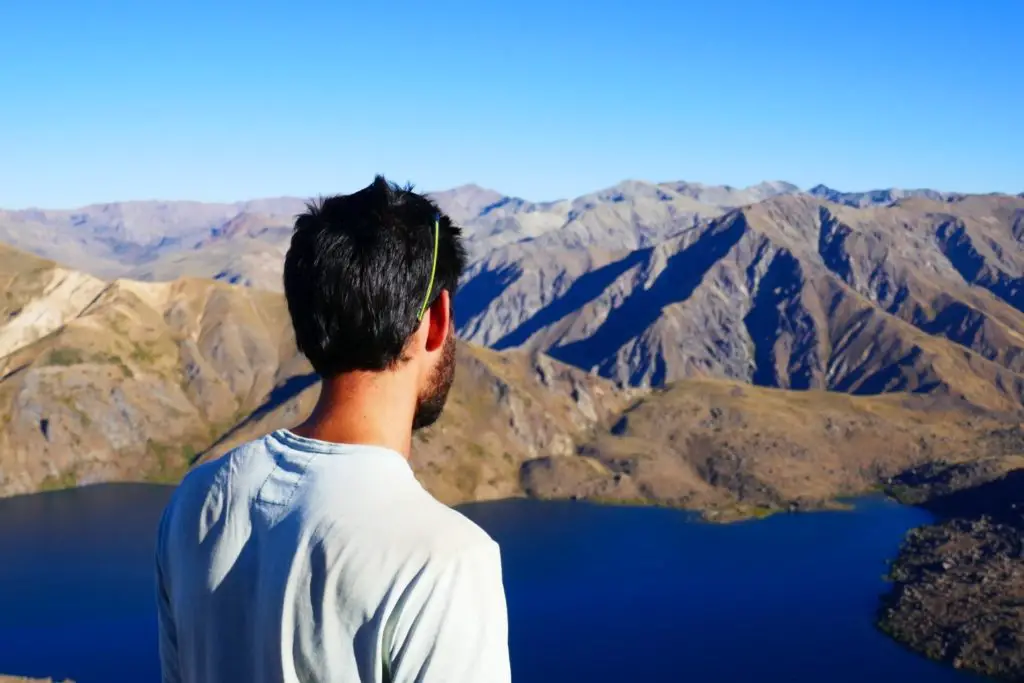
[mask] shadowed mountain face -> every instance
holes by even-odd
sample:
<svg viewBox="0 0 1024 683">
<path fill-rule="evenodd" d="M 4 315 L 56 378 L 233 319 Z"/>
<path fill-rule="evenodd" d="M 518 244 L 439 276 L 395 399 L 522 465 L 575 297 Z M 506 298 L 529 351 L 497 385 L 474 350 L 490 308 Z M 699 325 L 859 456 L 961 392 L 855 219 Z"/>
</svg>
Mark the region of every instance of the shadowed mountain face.
<svg viewBox="0 0 1024 683">
<path fill-rule="evenodd" d="M 465 287 L 473 295 L 460 320 L 464 337 L 502 349 L 542 350 L 560 360 L 626 384 L 651 387 L 694 375 L 720 376 L 766 386 L 799 389 L 819 388 L 858 394 L 906 391 L 948 394 L 992 410 L 1017 410 L 1024 395 L 1024 279 L 1024 255 L 1018 242 L 1024 221 L 1024 201 L 1008 196 L 968 196 L 945 202 L 911 197 L 887 206 L 857 209 L 803 195 L 774 197 L 686 228 L 652 246 L 622 251 L 499 249 L 474 265 Z"/>
</svg>

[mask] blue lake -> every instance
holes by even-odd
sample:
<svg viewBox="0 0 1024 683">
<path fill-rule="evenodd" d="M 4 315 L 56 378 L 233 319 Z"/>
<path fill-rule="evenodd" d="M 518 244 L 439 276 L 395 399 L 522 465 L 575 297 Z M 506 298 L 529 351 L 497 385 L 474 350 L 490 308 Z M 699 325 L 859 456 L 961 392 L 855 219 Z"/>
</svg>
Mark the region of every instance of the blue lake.
<svg viewBox="0 0 1024 683">
<path fill-rule="evenodd" d="M 930 683 L 981 680 L 905 652 L 874 629 L 873 620 L 889 558 L 893 557 L 906 530 L 929 521 L 927 513 L 880 499 L 866 499 L 854 511 L 783 515 L 765 520 L 728 525 L 702 524 L 679 511 L 511 500 L 461 508 L 501 543 L 509 608 L 513 675 L 517 683 L 616 682 L 642 681 L 828 683 Z M 0 673 L 74 678 L 78 683 L 158 682 L 151 576 L 153 531 L 170 489 L 143 485 L 111 485 L 0 500 Z"/>
</svg>

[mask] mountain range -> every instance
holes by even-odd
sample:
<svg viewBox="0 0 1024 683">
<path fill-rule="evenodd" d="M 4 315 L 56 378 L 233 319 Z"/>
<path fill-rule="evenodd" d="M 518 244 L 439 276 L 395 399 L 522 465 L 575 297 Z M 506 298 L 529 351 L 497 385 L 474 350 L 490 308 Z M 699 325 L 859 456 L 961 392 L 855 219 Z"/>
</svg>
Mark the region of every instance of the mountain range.
<svg viewBox="0 0 1024 683">
<path fill-rule="evenodd" d="M 569 364 L 631 386 L 655 386 L 694 375 L 710 375 L 783 388 L 820 388 L 866 394 L 892 390 L 938 390 L 991 408 L 1012 409 L 1021 401 L 1020 372 L 1024 261 L 1018 245 L 1024 230 L 1024 202 L 1020 197 L 890 189 L 848 194 L 819 185 L 804 193 L 790 183 L 770 182 L 742 189 L 682 182 L 628 182 L 571 200 L 536 203 L 470 185 L 432 195 L 464 228 L 472 259 L 456 302 L 460 336 L 468 341 L 500 350 L 542 351 Z M 0 212 L 0 240 L 103 278 L 167 281 L 184 276 L 204 277 L 276 292 L 293 217 L 304 205 L 300 199 L 282 198 L 221 205 L 186 202 L 151 202 L 99 205 L 72 211 Z M 994 393 L 964 380 L 975 374 L 998 388 Z"/>
<path fill-rule="evenodd" d="M 1019 522 L 1019 482 L 1024 446 L 1024 196 L 888 189 L 854 193 L 771 181 L 747 188 L 630 181 L 571 200 L 533 203 L 470 184 L 432 196 L 464 228 L 471 260 L 455 302 L 460 337 L 456 381 L 440 422 L 414 435 L 411 464 L 424 486 L 447 504 L 522 496 L 679 506 L 720 521 L 836 504 L 837 499 L 879 489 L 912 503 L 984 502 Z M 115 480 L 176 482 L 192 465 L 218 457 L 243 442 L 300 422 L 316 402 L 319 380 L 295 346 L 279 281 L 293 219 L 305 200 L 278 198 L 230 204 L 125 202 L 65 211 L 0 211 L 0 497 Z M 1020 593 L 1019 529 L 982 518 L 952 518 L 911 535 L 893 574 L 898 586 L 881 614 L 883 628 L 922 652 L 988 673 L 1019 672 L 1019 610 L 1009 597 Z"/>
<path fill-rule="evenodd" d="M 32 209 L 0 212 L 0 241 L 100 277 L 167 280 L 186 275 L 215 278 L 275 290 L 280 289 L 280 259 L 286 248 L 294 215 L 303 210 L 307 198 L 282 197 L 217 204 L 186 201 L 139 201 L 98 204 L 70 210 Z M 797 186 L 783 182 L 767 182 L 745 188 L 685 182 L 652 183 L 626 180 L 615 186 L 570 200 L 532 202 L 470 184 L 431 194 L 444 211 L 466 229 L 474 256 L 481 259 L 497 247 L 513 243 L 535 242 L 536 246 L 589 247 L 615 250 L 648 246 L 698 221 L 778 195 L 803 194 Z M 929 190 L 885 190 L 846 194 L 819 184 L 808 194 L 855 206 L 886 204 L 905 196 L 953 197 Z"/>
<path fill-rule="evenodd" d="M 856 493 L 921 462 L 970 460 L 980 449 L 991 456 L 1014 450 L 998 437 L 1003 424 L 996 416 L 930 394 L 857 397 L 835 392 L 778 390 L 718 379 L 686 379 L 655 390 L 625 387 L 537 352 L 492 350 L 464 342 L 459 347 L 456 383 L 441 422 L 415 436 L 413 464 L 421 480 L 436 496 L 449 503 L 525 495 L 673 504 L 724 517 L 803 505 L 820 505 L 838 495 Z M 104 280 L 4 246 L 0 251 L 0 454 L 0 496 L 121 479 L 175 482 L 193 463 L 219 456 L 234 445 L 301 420 L 315 402 L 318 380 L 295 348 L 282 295 L 211 280 L 184 278 L 168 283 Z"/>
<path fill-rule="evenodd" d="M 998 435 L 1020 419 L 1024 390 L 1023 197 L 890 190 L 854 194 L 773 182 L 747 188 L 630 181 L 574 200 L 534 203 L 470 185 L 433 196 L 465 229 L 472 259 L 455 303 L 461 339 L 459 372 L 449 408 L 439 425 L 416 436 L 414 467 L 430 489 L 449 503 L 524 494 L 670 503 L 722 516 L 821 502 L 874 486 L 919 463 L 1011 456 L 1017 446 Z M 111 204 L 70 211 L 0 212 L 0 238 L 15 246 L 0 248 L 0 495 L 124 478 L 174 481 L 190 466 L 264 432 L 298 422 L 315 401 L 317 379 L 295 348 L 279 286 L 281 262 L 301 200 L 285 198 L 224 205 L 166 202 Z"/>
</svg>

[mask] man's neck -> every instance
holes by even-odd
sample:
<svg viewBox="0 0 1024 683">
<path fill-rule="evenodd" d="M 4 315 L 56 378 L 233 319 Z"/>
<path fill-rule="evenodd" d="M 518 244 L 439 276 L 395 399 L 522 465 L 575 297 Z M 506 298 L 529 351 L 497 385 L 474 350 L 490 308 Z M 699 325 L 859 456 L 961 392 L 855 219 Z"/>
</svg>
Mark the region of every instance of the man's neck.
<svg viewBox="0 0 1024 683">
<path fill-rule="evenodd" d="M 383 373 L 350 373 L 323 381 L 318 402 L 309 418 L 291 431 L 300 436 L 332 443 L 379 446 L 396 451 L 408 459 L 411 451 L 412 424 L 415 411 L 415 399 L 410 400 L 410 390 L 403 386 L 404 378 Z"/>
</svg>

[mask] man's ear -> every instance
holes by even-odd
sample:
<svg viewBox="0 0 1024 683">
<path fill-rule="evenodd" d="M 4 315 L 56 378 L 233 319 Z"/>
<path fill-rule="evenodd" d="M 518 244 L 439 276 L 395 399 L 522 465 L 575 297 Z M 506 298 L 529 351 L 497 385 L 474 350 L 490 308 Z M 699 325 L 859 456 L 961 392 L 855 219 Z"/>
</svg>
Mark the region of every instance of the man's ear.
<svg viewBox="0 0 1024 683">
<path fill-rule="evenodd" d="M 427 311 L 424 320 L 427 327 L 426 352 L 434 352 L 443 348 L 447 337 L 451 332 L 452 318 L 451 299 L 448 290 L 443 289 Z"/>
</svg>

